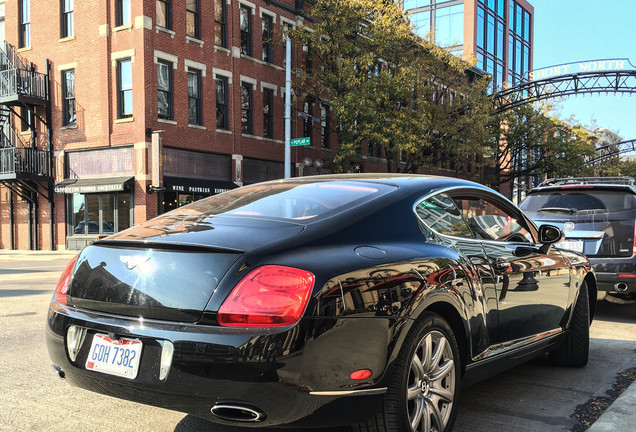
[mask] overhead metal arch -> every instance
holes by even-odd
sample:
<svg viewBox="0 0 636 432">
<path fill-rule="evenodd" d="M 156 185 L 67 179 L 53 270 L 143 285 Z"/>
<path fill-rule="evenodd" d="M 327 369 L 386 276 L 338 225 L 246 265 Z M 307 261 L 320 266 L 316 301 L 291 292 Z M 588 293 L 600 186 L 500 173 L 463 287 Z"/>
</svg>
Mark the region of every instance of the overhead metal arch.
<svg viewBox="0 0 636 432">
<path fill-rule="evenodd" d="M 597 148 L 595 153 L 600 154 L 586 162 L 586 165 L 591 165 L 598 162 L 623 154 L 632 152 L 636 152 L 636 139 L 631 140 L 623 141 L 618 143 L 605 145 Z"/>
<path fill-rule="evenodd" d="M 579 62 L 580 65 L 618 64 L 620 61 L 621 67 L 627 63 L 633 69 L 623 69 L 609 70 L 605 68 L 596 67 L 592 70 L 583 70 L 573 73 L 562 73 L 568 71 L 571 65 L 562 65 L 541 69 L 538 74 L 533 71 L 529 73 L 529 77 L 545 76 L 545 78 L 524 81 L 517 85 L 493 94 L 494 104 L 498 113 L 523 105 L 551 98 L 556 98 L 589 93 L 610 93 L 629 94 L 636 93 L 636 67 L 627 59 L 619 60 L 600 60 L 588 62 Z"/>
</svg>

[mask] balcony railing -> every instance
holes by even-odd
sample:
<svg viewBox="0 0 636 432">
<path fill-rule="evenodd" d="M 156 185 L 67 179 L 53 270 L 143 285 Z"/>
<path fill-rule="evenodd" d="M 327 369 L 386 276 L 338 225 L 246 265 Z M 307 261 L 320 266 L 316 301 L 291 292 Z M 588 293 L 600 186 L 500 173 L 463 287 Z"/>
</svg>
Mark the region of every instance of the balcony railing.
<svg viewBox="0 0 636 432">
<path fill-rule="evenodd" d="M 12 69 L 12 68 L 24 70 L 28 70 L 27 66 L 24 63 L 12 45 L 5 41 L 2 45 L 2 50 L 0 53 L 0 68 L 3 69 Z"/>
<path fill-rule="evenodd" d="M 47 76 L 39 73 L 16 69 L 8 69 L 0 71 L 0 100 L 13 99 L 22 96 L 39 99 L 45 102 L 48 98 L 47 85 Z"/>
<path fill-rule="evenodd" d="M 32 148 L 11 128 L 4 128 L 0 132 L 0 176 L 10 176 L 27 175 L 35 177 L 50 177 L 52 173 L 51 167 L 50 152 Z"/>
<path fill-rule="evenodd" d="M 50 177 L 51 173 L 50 152 L 28 148 L 21 148 L 7 147 L 5 148 L 0 148 L 0 175 L 16 175 L 24 174 L 37 177 Z"/>
</svg>

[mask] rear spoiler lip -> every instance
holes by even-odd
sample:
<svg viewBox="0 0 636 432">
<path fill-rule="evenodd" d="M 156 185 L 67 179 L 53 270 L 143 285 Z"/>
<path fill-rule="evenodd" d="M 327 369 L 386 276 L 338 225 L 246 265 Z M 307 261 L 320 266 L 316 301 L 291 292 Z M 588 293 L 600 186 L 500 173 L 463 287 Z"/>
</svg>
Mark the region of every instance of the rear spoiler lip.
<svg viewBox="0 0 636 432">
<path fill-rule="evenodd" d="M 144 249 L 157 249 L 177 251 L 230 253 L 239 254 L 245 253 L 243 250 L 196 243 L 182 242 L 176 242 L 144 240 L 110 240 L 106 238 L 93 242 L 91 245 L 119 248 Z"/>
</svg>

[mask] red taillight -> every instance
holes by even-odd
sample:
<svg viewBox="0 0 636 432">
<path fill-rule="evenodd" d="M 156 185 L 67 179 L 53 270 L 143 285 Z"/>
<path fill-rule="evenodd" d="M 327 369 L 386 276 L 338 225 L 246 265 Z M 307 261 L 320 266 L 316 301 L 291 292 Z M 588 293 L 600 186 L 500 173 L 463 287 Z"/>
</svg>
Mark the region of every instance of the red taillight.
<svg viewBox="0 0 636 432">
<path fill-rule="evenodd" d="M 75 264 L 77 260 L 77 256 L 71 259 L 64 270 L 61 275 L 56 287 L 54 295 L 54 300 L 59 303 L 66 305 L 67 303 L 67 295 L 69 287 L 70 281 Z"/>
<path fill-rule="evenodd" d="M 225 326 L 258 327 L 285 326 L 294 324 L 299 321 L 309 300 L 314 284 L 314 277 L 312 273 L 296 268 L 272 265 L 267 265 L 255 269 L 242 279 L 232 291 L 220 308 L 217 317 L 219 323 Z"/>
<path fill-rule="evenodd" d="M 633 244 L 633 254 L 636 255 L 636 220 L 634 226 Z"/>
</svg>

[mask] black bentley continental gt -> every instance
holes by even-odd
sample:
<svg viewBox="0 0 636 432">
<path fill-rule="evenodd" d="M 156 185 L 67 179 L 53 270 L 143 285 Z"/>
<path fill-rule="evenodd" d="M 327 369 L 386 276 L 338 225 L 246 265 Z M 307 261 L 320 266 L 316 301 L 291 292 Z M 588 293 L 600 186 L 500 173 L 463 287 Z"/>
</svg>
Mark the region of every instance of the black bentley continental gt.
<svg viewBox="0 0 636 432">
<path fill-rule="evenodd" d="M 226 424 L 287 427 L 351 425 L 358 431 L 450 432 L 454 423 L 460 388 L 546 352 L 555 364 L 582 368 L 588 361 L 589 329 L 596 302 L 596 280 L 585 256 L 551 246 L 564 237 L 558 228 L 546 224 L 538 228 L 510 201 L 485 186 L 458 179 L 427 176 L 375 174 L 306 177 L 263 183 L 241 188 L 195 202 L 89 245 L 68 265 L 57 286 L 48 312 L 47 345 L 55 370 L 71 384 L 100 393 L 188 413 Z"/>
</svg>

